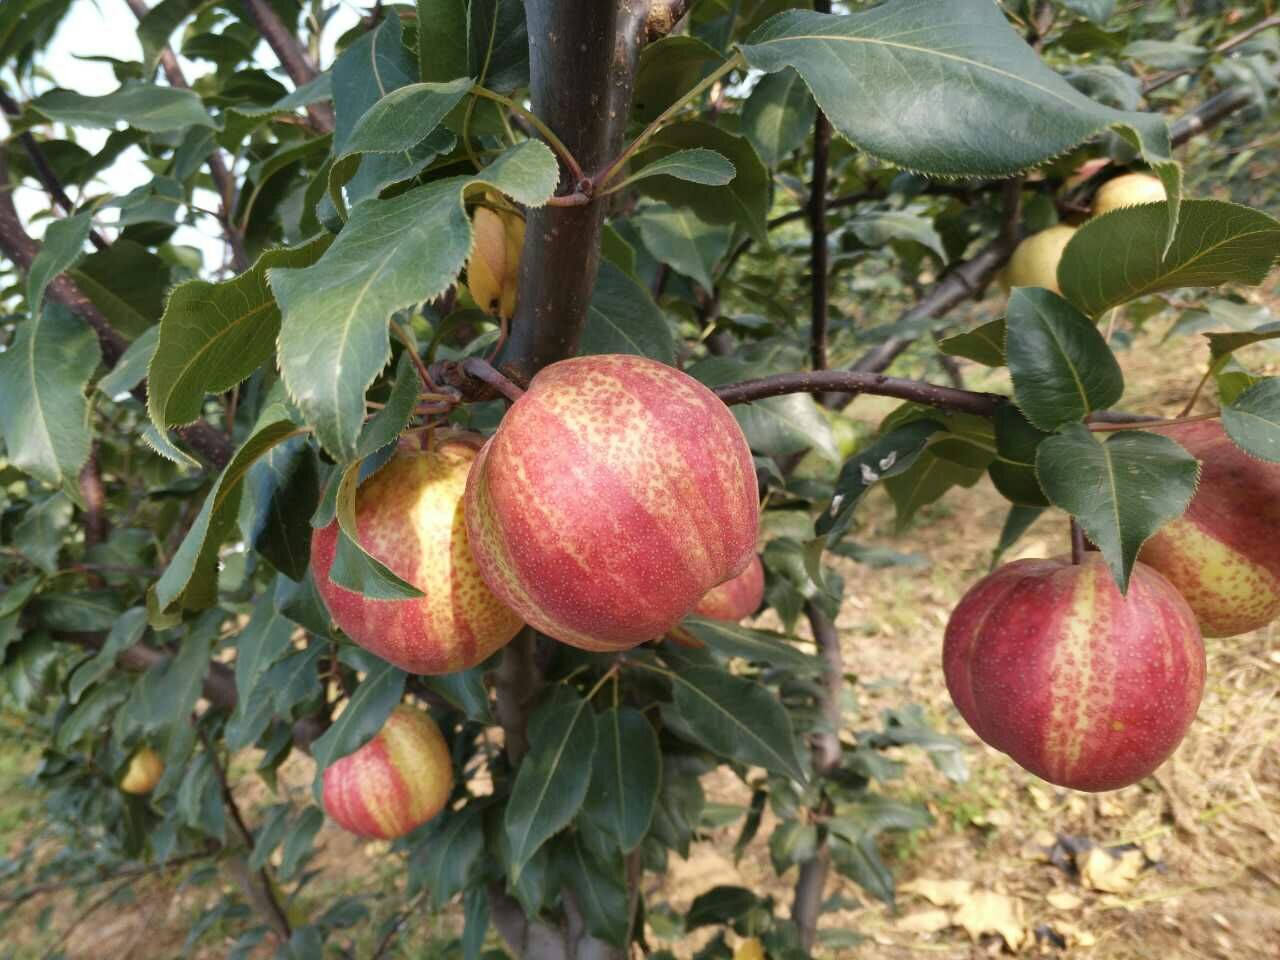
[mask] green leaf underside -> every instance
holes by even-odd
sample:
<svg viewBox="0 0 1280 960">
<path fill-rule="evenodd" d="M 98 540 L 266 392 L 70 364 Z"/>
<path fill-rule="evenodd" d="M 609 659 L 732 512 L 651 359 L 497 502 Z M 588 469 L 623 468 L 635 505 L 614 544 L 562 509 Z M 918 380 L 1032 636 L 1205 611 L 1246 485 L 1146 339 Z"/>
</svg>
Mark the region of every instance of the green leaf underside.
<svg viewBox="0 0 1280 960">
<path fill-rule="evenodd" d="M 1158 170 L 1176 206 L 1181 174 L 1172 159 L 1166 122 L 1157 115 L 1117 111 L 1086 98 L 1056 73 L 1015 33 L 998 5 L 964 0 L 896 0 L 866 11 L 844 16 L 797 10 L 782 12 L 762 25 L 740 48 L 749 66 L 770 73 L 792 66 L 801 74 L 818 104 L 841 134 L 869 153 L 909 169 L 945 176 L 1007 176 L 1029 169 L 1112 127 L 1139 146 L 1146 160 Z"/>
<path fill-rule="evenodd" d="M 246 378 L 274 353 L 280 326 L 280 310 L 265 279 L 269 268 L 301 268 L 315 263 L 332 242 L 330 235 L 322 235 L 302 245 L 264 252 L 249 270 L 220 284 L 195 279 L 177 286 L 170 295 L 159 326 L 158 340 L 148 367 L 148 412 L 162 442 L 173 450 L 167 431 L 172 427 L 192 422 L 200 416 L 206 394 L 225 392 Z"/>
<path fill-rule="evenodd" d="M 678 150 L 640 168 L 619 185 L 617 189 L 649 177 L 664 176 L 708 186 L 724 186 L 732 181 L 736 173 L 734 165 L 720 153 L 705 147 Z"/>
<path fill-rule="evenodd" d="M 1271 462 L 1280 463 L 1280 376 L 1261 380 L 1240 394 L 1232 404 L 1223 408 L 1221 413 L 1223 426 L 1227 434 L 1241 449 L 1253 456 Z"/>
<path fill-rule="evenodd" d="M 1083 424 L 1069 424 L 1058 434 L 1041 442 L 1037 452 L 1036 467 L 1041 486 L 1051 502 L 1074 516 L 1091 541 L 1099 548 L 1121 590 L 1127 591 L 1130 574 L 1140 548 L 1163 524 L 1181 515 L 1195 492 L 1200 466 L 1194 457 L 1170 438 L 1143 431 L 1117 431 L 1102 443 Z"/>
<path fill-rule="evenodd" d="M 645 207 L 634 219 L 645 246 L 656 259 L 699 283 L 706 291 L 715 288 L 712 274 L 717 263 L 725 253 L 731 234 L 730 228 L 710 224 L 700 218 L 691 210 L 666 204 L 656 204 Z"/>
<path fill-rule="evenodd" d="M 809 674 L 821 672 L 824 667 L 821 659 L 798 648 L 784 635 L 745 627 L 739 624 L 690 616 L 681 625 L 710 648 L 728 656 L 736 656 L 748 661 Z"/>
<path fill-rule="evenodd" d="M 1168 226 L 1168 206 L 1160 203 L 1123 208 L 1090 220 L 1074 234 L 1064 251 L 1057 271 L 1063 295 L 1087 315 L 1097 317 L 1113 306 L 1169 289 L 1239 283 L 1257 286 L 1263 282 L 1280 255 L 1280 222 L 1262 212 L 1224 201 L 1186 199 L 1182 204 L 1178 223 L 1167 254 L 1162 241 Z"/>
<path fill-rule="evenodd" d="M 47 304 L 42 312 L 18 326 L 13 341 L 0 356 L 0 432 L 4 438 L 9 463 L 51 487 L 63 487 L 73 499 L 79 501 L 78 473 L 90 452 L 91 434 L 89 422 L 90 406 L 85 395 L 85 386 L 102 358 L 95 332 L 60 304 Z"/>
<path fill-rule="evenodd" d="M 1006 364 L 1005 348 L 1006 332 L 1006 322 L 1003 317 L 983 324 L 968 331 L 945 338 L 938 342 L 938 349 L 944 354 L 963 357 L 990 367 L 1000 367 Z"/>
<path fill-rule="evenodd" d="M 742 116 L 742 130 L 755 147 L 765 165 L 772 169 L 803 144 L 813 128 L 817 109 L 804 83 L 794 70 L 786 69 L 761 78 L 744 105 Z"/>
<path fill-rule="evenodd" d="M 55 220 L 48 225 L 40 249 L 29 268 L 27 298 L 31 315 L 38 315 L 41 309 L 44 293 L 49 283 L 59 274 L 67 270 L 79 259 L 92 227 L 90 214 L 86 212 L 60 220 Z"/>
<path fill-rule="evenodd" d="M 330 580 L 337 585 L 374 599 L 392 600 L 417 598 L 424 595 L 421 590 L 404 580 L 367 552 L 359 542 L 356 509 L 358 486 L 363 477 L 367 459 L 393 442 L 411 417 L 420 384 L 416 370 L 406 351 L 401 354 L 394 385 L 387 405 L 363 428 L 358 445 L 357 456 L 342 472 L 335 497 L 335 511 L 340 531 L 335 559 L 329 573 Z"/>
<path fill-rule="evenodd" d="M 471 247 L 471 225 L 464 208 L 464 192 L 489 185 L 528 205 L 540 205 L 552 194 L 559 172 L 552 152 L 540 141 L 527 141 L 505 152 L 480 175 L 432 182 L 390 199 L 370 199 L 356 205 L 344 230 L 315 265 L 302 269 L 271 268 L 267 274 L 283 315 L 279 344 L 279 362 L 288 392 L 326 450 L 344 464 L 353 458 L 364 413 L 364 393 L 388 360 L 390 346 L 387 322 L 394 312 L 430 299 L 446 288 L 459 274 Z"/>
<path fill-rule="evenodd" d="M 1124 383 L 1119 365 L 1098 329 L 1066 300 L 1043 288 L 1014 288 L 1008 303 L 1006 352 L 1016 402 L 1031 423 L 1043 431 L 1051 431 L 1062 424 L 1083 419 L 1089 413 L 1111 406 L 1123 395 Z"/>
<path fill-rule="evenodd" d="M 518 769 L 505 815 L 505 831 L 510 850 L 511 871 L 515 879 L 547 840 L 570 822 L 581 807 L 588 791 L 597 739 L 596 718 L 588 702 L 566 687 L 557 688 L 550 699 L 536 712 L 530 722 L 529 738 L 532 746 Z"/>
<path fill-rule="evenodd" d="M 150 133 L 160 133 L 197 125 L 218 128 L 217 124 L 204 108 L 200 96 L 191 90 L 130 81 L 112 93 L 102 96 L 88 96 L 68 90 L 58 89 L 42 95 L 30 103 L 34 109 L 53 120 L 75 126 L 115 129 L 120 122 Z"/>
</svg>

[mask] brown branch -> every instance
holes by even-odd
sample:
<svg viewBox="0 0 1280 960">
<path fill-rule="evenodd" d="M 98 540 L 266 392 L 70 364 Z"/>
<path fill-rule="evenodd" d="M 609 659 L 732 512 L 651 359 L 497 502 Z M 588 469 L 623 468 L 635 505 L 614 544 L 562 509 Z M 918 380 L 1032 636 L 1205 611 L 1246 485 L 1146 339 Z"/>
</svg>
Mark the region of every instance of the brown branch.
<svg viewBox="0 0 1280 960">
<path fill-rule="evenodd" d="M 1215 46 L 1212 51 L 1213 55 L 1221 56 L 1247 41 L 1260 32 L 1280 25 L 1280 15 L 1273 15 L 1262 20 L 1238 34 Z M 1157 74 L 1143 83 L 1142 93 L 1146 95 L 1181 77 L 1195 72 L 1201 67 L 1184 67 Z"/>
<path fill-rule="evenodd" d="M 644 43 L 651 43 L 671 34 L 679 22 L 687 13 L 692 4 L 692 0 L 648 0 L 648 8 L 645 24 Z"/>
<path fill-rule="evenodd" d="M 840 766 L 841 752 L 839 733 L 842 724 L 841 697 L 844 680 L 844 670 L 838 632 L 832 620 L 813 602 L 806 602 L 805 609 L 817 647 L 824 663 L 822 688 L 819 697 L 819 707 L 824 729 L 815 732 L 811 747 L 815 777 L 827 778 Z M 820 841 L 814 857 L 800 865 L 792 908 L 792 918 L 798 929 L 802 949 L 807 953 L 811 951 L 816 937 L 817 925 L 830 868 L 830 852 L 825 834 Z M 819 813 L 829 813 L 830 802 L 824 797 L 819 806 Z"/>
<path fill-rule="evenodd" d="M 69 215 L 75 212 L 75 204 L 67 194 L 63 185 L 34 138 L 29 132 L 25 131 L 17 136 L 32 164 L 38 179 L 54 201 Z M 17 118 L 21 113 L 21 108 L 4 90 L 0 88 L 0 108 L 8 117 Z M 91 229 L 89 238 L 97 250 L 105 250 L 109 243 L 96 229 Z"/>
<path fill-rule="evenodd" d="M 79 476 L 79 489 L 86 508 L 83 510 L 86 549 L 90 549 L 106 540 L 109 530 L 108 519 L 105 512 L 105 490 L 99 471 L 97 457 L 97 444 L 94 443 Z"/>
<path fill-rule="evenodd" d="M 1008 398 L 997 394 L 975 392 L 919 381 L 893 377 L 882 374 L 840 370 L 830 370 L 779 374 L 717 387 L 714 392 L 727 405 L 750 402 L 785 394 L 835 392 L 847 394 L 867 394 L 899 398 L 943 409 L 965 412 L 987 417 L 992 416 L 1008 402 Z"/>
<path fill-rule="evenodd" d="M 219 220 L 232 254 L 232 265 L 237 273 L 245 271 L 251 265 L 245 248 L 243 235 L 233 222 L 238 193 L 234 178 L 222 159 L 220 151 L 215 148 L 206 162 L 220 200 L 220 213 Z M 176 56 L 169 46 L 165 45 L 159 52 L 160 64 L 171 87 L 183 89 L 190 89 Z M 138 21 L 142 21 L 149 11 L 145 0 L 125 0 Z"/>
<path fill-rule="evenodd" d="M 281 64 L 296 86 L 300 87 L 315 79 L 318 72 L 295 35 L 279 18 L 267 0 L 243 0 L 243 5 L 248 17 L 276 55 Z M 322 132 L 332 132 L 334 128 L 334 116 L 332 108 L 327 104 L 312 104 L 306 108 L 313 126 Z"/>
<path fill-rule="evenodd" d="M 280 943 L 287 943 L 291 935 L 290 923 L 275 894 L 273 881 L 265 866 L 256 871 L 251 869 L 244 853 L 240 851 L 230 851 L 229 864 L 250 903 L 276 935 Z M 224 804 L 240 841 L 247 851 L 253 848 L 253 836 L 246 824 L 231 789 L 224 766 L 206 732 L 199 727 L 197 719 L 193 717 L 191 722 L 196 724 L 196 729 L 218 781 Z"/>
<path fill-rule="evenodd" d="M 483 359 L 476 357 L 471 357 L 462 361 L 461 370 L 468 375 L 482 382 L 504 396 L 514 404 L 526 392 L 506 376 Z"/>
</svg>

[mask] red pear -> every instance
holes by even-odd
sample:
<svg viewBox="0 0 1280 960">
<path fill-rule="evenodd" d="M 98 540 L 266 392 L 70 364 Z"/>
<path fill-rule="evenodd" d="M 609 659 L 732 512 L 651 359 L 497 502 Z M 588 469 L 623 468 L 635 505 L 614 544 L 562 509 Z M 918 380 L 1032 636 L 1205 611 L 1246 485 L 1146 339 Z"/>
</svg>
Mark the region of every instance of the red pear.
<svg viewBox="0 0 1280 960">
<path fill-rule="evenodd" d="M 1127 596 L 1121 594 L 1100 554 L 1090 553 L 1076 566 L 1067 559 L 1022 560 L 1007 564 L 977 583 L 956 607 L 946 629 L 943 660 L 947 686 L 958 710 L 981 740 L 1006 753 L 1027 770 L 1055 784 L 1087 791 L 1115 790 L 1148 776 L 1173 753 L 1193 721 L 1204 687 L 1205 655 L 1194 615 L 1181 595 L 1158 573 L 1138 562 L 1133 568 Z"/>
<path fill-rule="evenodd" d="M 756 476 L 747 441 L 730 411 L 707 387 L 672 367 L 637 356 L 605 355 L 564 360 L 540 370 L 482 450 L 467 486 L 466 515 L 471 544 L 482 574 L 492 591 L 528 623 L 562 642 L 593 651 L 623 650 L 663 635 L 696 605 L 709 589 L 743 571 L 754 555 L 759 510 Z"/>
<path fill-rule="evenodd" d="M 737 622 L 755 613 L 763 599 L 765 581 L 762 562 L 757 554 L 743 573 L 716 586 L 700 600 L 693 612 L 702 617 L 719 620 Z"/>
</svg>

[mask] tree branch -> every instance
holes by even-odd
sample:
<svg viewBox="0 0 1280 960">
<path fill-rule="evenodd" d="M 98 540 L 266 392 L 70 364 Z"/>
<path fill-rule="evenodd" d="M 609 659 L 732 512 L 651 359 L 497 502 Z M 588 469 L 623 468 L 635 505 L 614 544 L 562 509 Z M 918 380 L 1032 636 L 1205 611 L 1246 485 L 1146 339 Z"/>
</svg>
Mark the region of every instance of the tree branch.
<svg viewBox="0 0 1280 960">
<path fill-rule="evenodd" d="M 266 0 L 243 0 L 243 5 L 248 17 L 276 55 L 281 64 L 296 86 L 300 87 L 315 79 L 318 73 L 293 31 L 286 27 Z M 306 108 L 313 126 L 322 132 L 332 132 L 334 128 L 334 116 L 332 108 L 327 104 L 311 104 Z"/>
<path fill-rule="evenodd" d="M 824 728 L 816 733 L 812 742 L 812 756 L 815 775 L 820 778 L 827 778 L 840 766 L 841 748 L 839 733 L 842 725 L 841 696 L 844 680 L 843 662 L 838 633 L 832 620 L 814 603 L 806 602 L 805 609 L 819 652 L 824 662 L 823 681 L 819 699 L 819 706 Z M 816 937 L 817 924 L 830 867 L 830 852 L 825 834 L 820 841 L 814 857 L 800 866 L 792 908 L 792 918 L 798 929 L 802 948 L 807 953 L 811 951 Z M 824 797 L 821 803 L 822 812 L 829 807 L 829 801 Z"/>
<path fill-rule="evenodd" d="M 639 53 L 646 34 L 649 4 L 602 2 L 598 0 L 526 0 L 530 48 L 531 93 L 533 110 L 556 134 L 586 171 L 599 170 L 620 153 L 630 111 Z M 522 256 L 517 312 L 500 358 L 527 378 L 548 363 L 576 354 L 597 274 L 606 201 L 599 196 L 576 206 L 544 206 L 530 211 Z M 562 182 L 562 187 L 575 193 L 580 185 Z"/>
<path fill-rule="evenodd" d="M 825 370 L 828 366 L 827 349 L 828 303 L 828 265 L 826 203 L 828 157 L 831 135 L 831 126 L 824 113 L 819 110 L 816 116 L 814 135 L 814 151 L 808 211 L 810 234 L 811 311 L 810 345 L 811 367 L 815 370 Z M 815 4 L 815 11 L 826 6 L 829 13 L 829 4 L 820 1 Z"/>
<path fill-rule="evenodd" d="M 232 255 L 232 266 L 238 274 L 251 266 L 244 244 L 244 237 L 234 223 L 234 214 L 238 193 L 235 180 L 226 166 L 219 151 L 216 147 L 207 160 L 207 166 L 220 198 L 220 222 Z M 172 48 L 165 44 L 159 55 L 161 66 L 171 86 L 183 89 L 190 89 Z M 142 21 L 149 11 L 145 0 L 125 0 L 138 21 Z"/>
<path fill-rule="evenodd" d="M 1215 46 L 1212 51 L 1214 55 L 1220 56 L 1246 42 L 1260 32 L 1280 25 L 1280 15 L 1273 15 L 1262 20 L 1238 34 Z M 1195 73 L 1200 67 L 1184 67 L 1155 75 L 1143 83 L 1142 93 L 1146 95 L 1183 76 Z"/>
<path fill-rule="evenodd" d="M 838 370 L 827 370 L 780 374 L 717 387 L 714 391 L 726 405 L 750 402 L 784 394 L 834 392 L 846 394 L 867 394 L 899 398 L 939 408 L 991 417 L 1008 402 L 1008 398 L 1001 395 L 971 391 L 876 373 Z"/>
</svg>

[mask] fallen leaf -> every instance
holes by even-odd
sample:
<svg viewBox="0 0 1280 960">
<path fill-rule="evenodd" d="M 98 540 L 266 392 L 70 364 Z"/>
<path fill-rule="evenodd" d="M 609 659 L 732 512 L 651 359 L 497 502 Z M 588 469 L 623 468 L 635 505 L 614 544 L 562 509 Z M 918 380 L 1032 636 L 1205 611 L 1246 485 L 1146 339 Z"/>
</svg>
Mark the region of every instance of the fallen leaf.
<svg viewBox="0 0 1280 960">
<path fill-rule="evenodd" d="M 1069 911 L 1078 908 L 1083 902 L 1082 898 L 1071 892 L 1066 890 L 1056 890 L 1048 894 L 1045 898 L 1049 905 L 1059 910 Z"/>
<path fill-rule="evenodd" d="M 972 882 L 965 880 L 934 880 L 926 878 L 919 878 L 903 886 L 902 891 L 916 893 L 928 900 L 936 906 L 963 905 L 972 893 Z"/>
<path fill-rule="evenodd" d="M 1011 950 L 1017 950 L 1026 938 L 1026 931 L 1022 916 L 1022 903 L 1013 897 L 988 891 L 974 891 L 970 897 L 952 916 L 953 923 L 964 928 L 975 942 L 983 933 L 992 932 L 999 934 Z"/>
<path fill-rule="evenodd" d="M 903 916 L 896 922 L 896 926 L 903 931 L 917 933 L 934 933 L 942 930 L 951 925 L 951 918 L 949 913 L 942 909 L 930 909 Z"/>
<path fill-rule="evenodd" d="M 1097 846 L 1086 853 L 1080 866 L 1081 883 L 1090 888 L 1108 893 L 1121 894 L 1128 892 L 1144 868 L 1146 861 L 1141 849 L 1129 849 L 1116 856 Z"/>
<path fill-rule="evenodd" d="M 1052 806 L 1052 799 L 1046 791 L 1033 784 L 1028 784 L 1026 788 L 1036 808 L 1041 811 L 1048 811 Z"/>
</svg>

